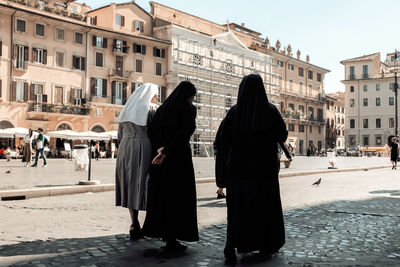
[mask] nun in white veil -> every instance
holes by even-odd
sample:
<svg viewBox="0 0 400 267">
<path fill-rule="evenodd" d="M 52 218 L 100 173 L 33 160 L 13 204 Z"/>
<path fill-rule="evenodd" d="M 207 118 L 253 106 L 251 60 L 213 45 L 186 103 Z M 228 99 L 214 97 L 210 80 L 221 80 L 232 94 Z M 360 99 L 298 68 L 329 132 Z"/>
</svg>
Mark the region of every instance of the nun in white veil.
<svg viewBox="0 0 400 267">
<path fill-rule="evenodd" d="M 148 174 L 151 162 L 151 144 L 147 134 L 147 128 L 157 108 L 156 101 L 157 100 L 158 86 L 150 83 L 146 83 L 141 86 L 130 96 L 118 118 L 119 125 L 118 132 L 118 139 L 119 147 L 116 165 L 116 206 L 120 206 L 128 208 L 131 216 L 132 223 L 130 229 L 130 238 L 134 240 L 142 237 L 140 225 L 138 218 L 139 210 L 146 210 L 147 188 Z"/>
</svg>

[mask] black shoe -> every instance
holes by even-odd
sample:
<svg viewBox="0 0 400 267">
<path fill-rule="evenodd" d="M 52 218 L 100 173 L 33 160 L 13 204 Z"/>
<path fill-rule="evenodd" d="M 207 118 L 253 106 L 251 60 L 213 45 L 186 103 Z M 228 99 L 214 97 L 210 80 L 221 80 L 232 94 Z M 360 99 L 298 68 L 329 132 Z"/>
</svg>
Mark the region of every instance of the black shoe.
<svg viewBox="0 0 400 267">
<path fill-rule="evenodd" d="M 392 170 L 396 167 L 392 166 Z"/>
<path fill-rule="evenodd" d="M 235 248 L 226 246 L 224 249 L 224 254 L 226 262 L 236 262 L 237 258 Z"/>
<path fill-rule="evenodd" d="M 186 250 L 187 248 L 187 246 L 186 245 L 182 245 L 180 242 L 176 241 L 171 241 L 173 242 L 167 242 L 166 246 L 163 246 L 162 249 L 166 252 L 181 252 Z"/>
<path fill-rule="evenodd" d="M 35 165 L 31 165 L 31 167 L 37 167 L 37 164 L 33 164 Z"/>
<path fill-rule="evenodd" d="M 219 194 L 217 190 L 217 199 L 221 199 L 226 198 L 226 195 L 223 193 L 220 194 L 220 192 Z"/>
<path fill-rule="evenodd" d="M 140 227 L 138 228 L 133 228 L 133 226 L 131 226 L 131 228 L 129 232 L 130 236 L 130 240 L 137 240 L 142 238 L 143 236 L 142 232 L 141 231 Z"/>
</svg>

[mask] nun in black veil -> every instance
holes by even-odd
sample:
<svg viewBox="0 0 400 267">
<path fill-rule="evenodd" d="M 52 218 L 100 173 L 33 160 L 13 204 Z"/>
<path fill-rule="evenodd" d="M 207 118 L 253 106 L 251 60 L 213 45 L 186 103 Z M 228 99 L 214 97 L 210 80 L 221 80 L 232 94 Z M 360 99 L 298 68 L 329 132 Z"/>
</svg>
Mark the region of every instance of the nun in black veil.
<svg viewBox="0 0 400 267">
<path fill-rule="evenodd" d="M 188 247 L 181 244 L 176 240 L 191 241 L 198 241 L 197 211 L 195 177 L 189 140 L 195 129 L 196 108 L 192 104 L 196 91 L 195 86 L 188 81 L 182 81 L 161 106 L 157 110 L 148 129 L 148 133 L 152 146 L 153 159 L 148 185 L 147 213 L 143 228 L 144 235 L 151 237 L 162 238 L 167 243 L 164 249 L 168 251 L 175 251 L 184 250 Z"/>
<path fill-rule="evenodd" d="M 220 126 L 216 142 L 217 146 L 216 177 L 218 187 L 226 187 L 228 216 L 227 221 L 227 240 L 224 252 L 226 260 L 236 260 L 236 252 L 243 253 L 258 251 L 265 255 L 270 255 L 278 251 L 285 242 L 285 234 L 278 178 L 279 169 L 278 150 L 278 143 L 285 141 L 288 134 L 285 123 L 276 107 L 268 102 L 262 79 L 258 74 L 252 74 L 244 77 L 240 85 L 237 102 L 229 111 Z"/>
</svg>

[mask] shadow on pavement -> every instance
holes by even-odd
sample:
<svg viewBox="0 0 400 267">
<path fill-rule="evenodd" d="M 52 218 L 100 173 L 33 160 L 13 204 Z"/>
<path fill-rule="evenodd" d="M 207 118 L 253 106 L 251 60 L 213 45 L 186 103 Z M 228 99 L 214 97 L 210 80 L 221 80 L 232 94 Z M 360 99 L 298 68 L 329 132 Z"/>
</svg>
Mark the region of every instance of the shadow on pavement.
<svg viewBox="0 0 400 267">
<path fill-rule="evenodd" d="M 399 198 L 391 197 L 379 197 L 370 199 L 357 201 L 338 201 L 302 208 L 293 209 L 285 211 L 286 244 L 270 259 L 263 258 L 257 253 L 239 255 L 236 266 L 338 266 L 398 266 L 400 258 L 400 211 Z M 200 242 L 188 243 L 188 250 L 184 253 L 176 255 L 165 254 L 160 248 L 164 243 L 156 239 L 144 239 L 137 241 L 130 241 L 127 234 L 101 236 L 85 238 L 58 239 L 43 241 L 24 242 L 0 247 L 0 266 L 15 264 L 29 266 L 42 264 L 47 265 L 78 266 L 90 265 L 103 266 L 197 266 L 225 266 L 223 255 L 223 250 L 225 242 L 226 224 L 219 224 L 210 226 L 200 231 Z"/>
<path fill-rule="evenodd" d="M 368 192 L 371 194 L 390 194 L 392 196 L 400 196 L 400 190 L 376 190 L 378 191 L 374 191 Z"/>
</svg>

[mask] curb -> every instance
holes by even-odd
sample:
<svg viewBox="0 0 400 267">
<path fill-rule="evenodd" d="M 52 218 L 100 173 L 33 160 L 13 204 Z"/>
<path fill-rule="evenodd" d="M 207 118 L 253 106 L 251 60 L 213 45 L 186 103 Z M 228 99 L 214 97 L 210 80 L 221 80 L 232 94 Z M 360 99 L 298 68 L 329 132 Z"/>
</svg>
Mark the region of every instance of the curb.
<svg viewBox="0 0 400 267">
<path fill-rule="evenodd" d="M 6 190 L 0 191 L 0 198 L 2 201 L 13 200 L 19 200 L 31 198 L 64 195 L 69 194 L 73 194 L 93 192 L 115 191 L 115 184 L 101 184 L 99 185 L 80 185 L 56 187 L 52 187 L 33 189 L 28 189 Z M 346 172 L 361 171 L 365 171 L 386 168 L 391 167 L 389 165 L 385 166 L 379 166 L 364 168 L 333 169 L 321 170 L 307 171 L 287 173 L 281 173 L 278 178 L 285 178 L 289 177 L 309 175 L 329 173 Z M 215 177 L 210 178 L 204 178 L 196 179 L 196 184 L 208 183 L 215 182 Z"/>
</svg>

